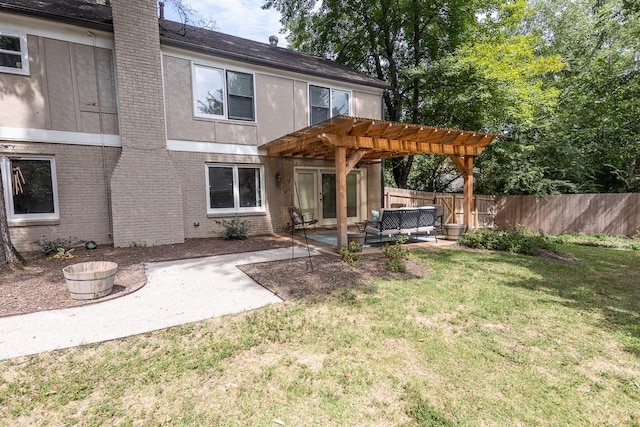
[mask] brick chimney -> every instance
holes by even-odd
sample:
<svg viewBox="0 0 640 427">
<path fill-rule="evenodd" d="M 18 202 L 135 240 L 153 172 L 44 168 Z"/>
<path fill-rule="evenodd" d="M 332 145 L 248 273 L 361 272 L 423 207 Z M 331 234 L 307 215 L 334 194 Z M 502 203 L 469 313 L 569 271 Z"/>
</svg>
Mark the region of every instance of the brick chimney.
<svg viewBox="0 0 640 427">
<path fill-rule="evenodd" d="M 122 151 L 112 176 L 111 182 L 114 246 L 119 247 L 135 245 L 148 246 L 184 242 L 184 225 L 182 187 L 181 181 L 166 147 L 165 121 L 157 8 L 156 0 L 111 0 L 112 7 L 115 47 L 115 58 Z"/>
</svg>

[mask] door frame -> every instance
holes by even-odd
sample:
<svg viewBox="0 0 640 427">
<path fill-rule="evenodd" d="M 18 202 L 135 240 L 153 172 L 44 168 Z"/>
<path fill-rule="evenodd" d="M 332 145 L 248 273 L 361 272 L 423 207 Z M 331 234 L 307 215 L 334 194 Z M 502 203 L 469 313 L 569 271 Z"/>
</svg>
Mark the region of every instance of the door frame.
<svg viewBox="0 0 640 427">
<path fill-rule="evenodd" d="M 322 174 L 336 174 L 334 167 L 322 167 L 298 166 L 294 168 L 294 205 L 298 207 L 298 195 L 296 192 L 299 187 L 298 176 L 299 172 L 314 173 L 314 187 L 313 192 L 314 198 L 313 202 L 314 218 L 318 220 L 318 225 L 329 227 L 337 225 L 337 218 L 322 218 L 321 184 Z M 367 189 L 367 168 L 361 168 L 359 169 L 354 169 L 349 173 L 356 175 L 356 189 L 357 193 L 356 197 L 357 209 L 356 208 L 357 215 L 353 217 L 346 218 L 350 224 L 367 219 L 367 204 L 368 198 Z"/>
</svg>

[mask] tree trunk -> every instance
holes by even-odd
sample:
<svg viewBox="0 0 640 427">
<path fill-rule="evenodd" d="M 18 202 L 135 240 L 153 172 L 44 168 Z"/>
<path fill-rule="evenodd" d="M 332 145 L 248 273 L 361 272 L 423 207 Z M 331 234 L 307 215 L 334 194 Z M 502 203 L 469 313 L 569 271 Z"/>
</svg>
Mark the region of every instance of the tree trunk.
<svg viewBox="0 0 640 427">
<path fill-rule="evenodd" d="M 24 261 L 21 255 L 17 252 L 12 243 L 9 232 L 4 195 L 4 191 L 2 178 L 0 175 L 0 266 L 8 264 L 14 264 L 23 263 Z"/>
<path fill-rule="evenodd" d="M 408 179 L 411 169 L 414 157 L 412 156 L 407 156 L 406 158 L 400 157 L 391 159 L 393 177 L 397 187 L 405 189 L 407 188 Z"/>
</svg>

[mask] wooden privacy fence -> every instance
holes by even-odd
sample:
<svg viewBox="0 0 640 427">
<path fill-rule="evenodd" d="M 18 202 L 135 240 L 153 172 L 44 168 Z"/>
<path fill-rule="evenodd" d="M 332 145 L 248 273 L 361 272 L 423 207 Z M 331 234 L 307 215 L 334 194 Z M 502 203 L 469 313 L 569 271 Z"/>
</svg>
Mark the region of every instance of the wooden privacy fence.
<svg viewBox="0 0 640 427">
<path fill-rule="evenodd" d="M 513 229 L 517 225 L 522 225 L 533 231 L 541 231 L 547 234 L 560 234 L 568 232 L 602 233 L 610 235 L 620 235 L 633 236 L 640 231 L 640 193 L 626 193 L 624 194 L 590 194 L 558 195 L 542 197 L 530 196 L 498 196 L 474 195 L 473 204 L 474 223 L 476 227 L 490 227 L 496 225 L 501 228 Z M 444 205 L 444 214 L 443 223 L 463 223 L 463 194 L 435 193 L 385 187 L 384 200 L 385 207 L 392 207 L 400 205 L 415 207 L 438 203 Z"/>
<path fill-rule="evenodd" d="M 436 193 L 402 189 L 389 187 L 385 187 L 384 200 L 384 207 L 388 208 L 397 206 L 416 207 L 435 204 L 442 204 L 444 208 L 443 224 L 455 223 L 460 224 L 464 224 L 463 203 L 463 195 L 452 193 Z M 490 227 L 494 225 L 495 209 L 495 196 L 473 195 L 473 215 L 475 227 Z"/>
<path fill-rule="evenodd" d="M 591 194 L 559 195 L 543 197 L 529 196 L 496 196 L 496 213 L 495 222 L 499 227 L 508 228 L 513 228 L 516 224 L 520 224 L 533 231 L 541 231 L 548 234 L 560 234 L 565 232 L 605 233 L 611 235 L 619 235 L 634 236 L 640 229 L 640 193 L 628 193 L 624 194 Z"/>
</svg>

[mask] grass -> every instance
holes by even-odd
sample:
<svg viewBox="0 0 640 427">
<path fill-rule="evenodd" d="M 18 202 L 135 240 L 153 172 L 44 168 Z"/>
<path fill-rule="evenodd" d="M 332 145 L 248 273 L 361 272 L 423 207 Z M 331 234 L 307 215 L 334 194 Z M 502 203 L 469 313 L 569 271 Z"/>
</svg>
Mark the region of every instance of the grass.
<svg viewBox="0 0 640 427">
<path fill-rule="evenodd" d="M 364 287 L 347 289 L 314 301 L 284 304 L 111 342 L 0 362 L 0 425 L 218 425 L 223 426 L 324 425 L 393 426 L 504 425 L 640 425 L 640 252 L 563 244 L 559 248 L 573 256 L 569 262 L 497 252 L 443 249 L 414 253 L 433 272 L 425 278 L 402 281 L 377 281 Z"/>
</svg>

